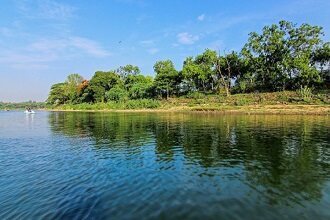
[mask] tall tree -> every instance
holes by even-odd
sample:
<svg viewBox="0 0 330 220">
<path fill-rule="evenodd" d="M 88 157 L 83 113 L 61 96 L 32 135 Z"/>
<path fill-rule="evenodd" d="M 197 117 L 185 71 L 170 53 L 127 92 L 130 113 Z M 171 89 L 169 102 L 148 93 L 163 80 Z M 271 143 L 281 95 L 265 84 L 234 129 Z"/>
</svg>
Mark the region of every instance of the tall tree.
<svg viewBox="0 0 330 220">
<path fill-rule="evenodd" d="M 238 79 L 237 78 L 240 74 L 241 76 L 242 66 L 242 62 L 240 58 L 237 53 L 233 51 L 229 54 L 224 54 L 222 57 L 219 53 L 214 61 L 216 70 L 215 68 L 216 75 L 215 79 L 217 79 L 219 88 L 224 88 L 227 96 L 231 95 L 231 88 L 232 80 Z"/>
<path fill-rule="evenodd" d="M 83 81 L 84 80 L 82 76 L 76 73 L 74 74 L 70 74 L 67 78 L 65 84 L 65 91 L 66 97 L 67 95 L 70 102 L 74 101 L 78 96 L 78 87 Z"/>
<path fill-rule="evenodd" d="M 215 74 L 215 65 L 217 57 L 217 52 L 209 49 L 206 49 L 203 53 L 199 55 L 195 58 L 194 63 L 198 65 L 199 69 L 198 78 L 200 80 L 203 91 L 205 92 L 208 90 L 213 90 L 216 79 L 214 78 Z"/>
<path fill-rule="evenodd" d="M 68 75 L 66 82 L 70 85 L 75 86 L 73 87 L 78 87 L 82 82 L 84 80 L 82 76 L 76 73 Z"/>
<path fill-rule="evenodd" d="M 50 92 L 47 99 L 47 103 L 54 104 L 64 104 L 65 102 L 68 98 L 65 94 L 65 89 L 66 83 L 58 83 L 51 86 Z"/>
<path fill-rule="evenodd" d="M 154 66 L 154 71 L 156 72 L 155 83 L 156 90 L 162 95 L 166 95 L 166 98 L 169 98 L 170 95 L 176 92 L 177 92 L 178 86 L 181 83 L 178 71 L 176 70 L 172 61 L 168 60 L 163 60 L 165 61 L 158 61 Z"/>
<path fill-rule="evenodd" d="M 286 21 L 280 21 L 278 25 L 265 26 L 261 35 L 255 32 L 251 32 L 248 42 L 244 47 L 241 53 L 251 66 L 250 70 L 251 70 L 256 79 L 257 85 L 261 90 L 272 90 L 270 91 L 283 90 L 289 88 L 299 87 L 305 85 L 309 86 L 316 82 L 318 82 L 320 78 L 317 70 L 311 64 L 312 54 L 320 45 L 322 41 L 320 37 L 322 34 L 322 28 L 317 26 L 313 26 L 306 24 L 297 27 L 297 25 Z"/>
<path fill-rule="evenodd" d="M 209 90 L 213 90 L 217 81 L 214 77 L 215 77 L 215 65 L 217 57 L 217 53 L 207 48 L 202 54 L 198 55 L 194 58 L 193 57 L 189 57 L 185 60 L 183 65 L 182 74 L 189 87 L 199 91 L 203 91 L 205 92 Z"/>
<path fill-rule="evenodd" d="M 199 74 L 201 71 L 201 69 L 198 64 L 195 63 L 193 57 L 187 57 L 183 64 L 182 74 L 184 79 L 184 82 L 187 86 L 187 90 L 189 91 L 200 90 L 199 81 Z"/>
</svg>

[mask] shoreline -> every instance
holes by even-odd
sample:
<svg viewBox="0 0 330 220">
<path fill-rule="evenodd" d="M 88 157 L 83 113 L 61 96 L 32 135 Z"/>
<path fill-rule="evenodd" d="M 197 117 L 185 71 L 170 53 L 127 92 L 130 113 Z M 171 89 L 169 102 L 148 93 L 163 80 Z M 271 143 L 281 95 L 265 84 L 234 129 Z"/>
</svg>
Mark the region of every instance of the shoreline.
<svg viewBox="0 0 330 220">
<path fill-rule="evenodd" d="M 63 109 L 59 108 L 49 109 L 42 109 L 43 111 L 58 112 L 107 112 L 130 113 L 203 113 L 226 114 L 232 114 L 255 115 L 330 115 L 330 105 L 286 105 L 281 104 L 277 105 L 257 105 L 235 106 L 228 106 L 210 107 L 204 106 L 184 107 L 182 106 L 165 108 L 145 109 L 106 109 L 92 110 L 70 109 Z"/>
</svg>

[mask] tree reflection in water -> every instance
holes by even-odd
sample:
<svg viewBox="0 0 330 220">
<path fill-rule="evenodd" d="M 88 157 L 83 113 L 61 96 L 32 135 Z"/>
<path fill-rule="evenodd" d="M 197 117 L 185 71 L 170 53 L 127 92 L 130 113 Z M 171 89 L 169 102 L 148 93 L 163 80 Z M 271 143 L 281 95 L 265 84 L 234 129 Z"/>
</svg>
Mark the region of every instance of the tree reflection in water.
<svg viewBox="0 0 330 220">
<path fill-rule="evenodd" d="M 222 178 L 233 178 L 248 186 L 256 198 L 255 201 L 266 201 L 271 205 L 281 204 L 289 206 L 295 204 L 303 205 L 303 203 L 311 200 L 318 201 L 322 200 L 322 191 L 330 177 L 330 128 L 328 116 L 279 116 L 261 115 L 257 116 L 190 113 L 65 113 L 55 112 L 49 114 L 49 123 L 53 133 L 73 138 L 87 138 L 92 139 L 96 150 L 104 149 L 108 154 L 120 155 L 122 151 L 126 151 L 124 159 L 134 160 L 147 153 L 155 157 L 154 163 L 161 164 L 158 169 L 171 169 L 175 172 L 188 172 L 187 170 L 182 170 L 182 166 L 189 167 L 190 175 L 206 175 L 216 180 L 216 184 L 221 185 Z M 237 172 L 225 172 L 229 168 L 235 168 Z"/>
</svg>

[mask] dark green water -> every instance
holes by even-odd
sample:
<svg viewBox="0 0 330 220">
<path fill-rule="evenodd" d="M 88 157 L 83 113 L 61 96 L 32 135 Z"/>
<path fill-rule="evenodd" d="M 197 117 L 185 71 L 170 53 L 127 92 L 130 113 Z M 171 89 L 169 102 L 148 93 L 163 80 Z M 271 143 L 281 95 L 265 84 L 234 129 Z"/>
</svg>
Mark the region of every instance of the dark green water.
<svg viewBox="0 0 330 220">
<path fill-rule="evenodd" d="M 282 219 L 330 219 L 330 124 L 328 116 L 229 116 L 205 114 L 107 113 L 57 113 L 39 112 L 34 115 L 26 115 L 21 112 L 0 112 L 0 219 Z"/>
</svg>

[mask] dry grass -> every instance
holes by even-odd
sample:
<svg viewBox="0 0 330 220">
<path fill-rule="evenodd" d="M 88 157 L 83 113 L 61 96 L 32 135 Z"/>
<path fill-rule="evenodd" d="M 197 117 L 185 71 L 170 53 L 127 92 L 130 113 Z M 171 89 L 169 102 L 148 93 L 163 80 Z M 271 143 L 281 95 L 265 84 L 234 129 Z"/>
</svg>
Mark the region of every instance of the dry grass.
<svg viewBox="0 0 330 220">
<path fill-rule="evenodd" d="M 236 106 L 220 106 L 216 107 L 200 106 L 189 107 L 185 106 L 178 106 L 165 108 L 151 109 L 141 109 L 121 110 L 115 109 L 117 110 L 110 110 L 112 109 L 106 110 L 57 110 L 55 109 L 50 111 L 66 111 L 89 112 L 203 112 L 208 113 L 210 112 L 228 114 L 273 114 L 296 115 L 330 115 L 330 105 L 287 105 L 280 104 L 276 105 L 258 105 Z"/>
</svg>

